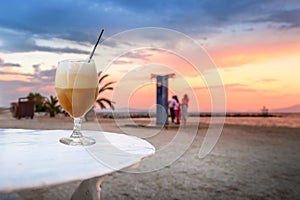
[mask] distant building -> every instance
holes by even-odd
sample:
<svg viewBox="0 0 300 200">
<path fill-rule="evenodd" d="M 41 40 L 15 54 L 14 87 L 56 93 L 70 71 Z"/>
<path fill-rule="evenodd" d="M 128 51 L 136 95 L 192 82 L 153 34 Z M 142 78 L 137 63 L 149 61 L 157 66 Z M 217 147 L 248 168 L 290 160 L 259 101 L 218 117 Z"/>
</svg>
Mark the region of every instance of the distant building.
<svg viewBox="0 0 300 200">
<path fill-rule="evenodd" d="M 262 113 L 263 116 L 268 116 L 269 115 L 268 112 L 269 110 L 265 107 L 267 106 L 263 106 L 262 111 L 261 109 Z"/>
</svg>

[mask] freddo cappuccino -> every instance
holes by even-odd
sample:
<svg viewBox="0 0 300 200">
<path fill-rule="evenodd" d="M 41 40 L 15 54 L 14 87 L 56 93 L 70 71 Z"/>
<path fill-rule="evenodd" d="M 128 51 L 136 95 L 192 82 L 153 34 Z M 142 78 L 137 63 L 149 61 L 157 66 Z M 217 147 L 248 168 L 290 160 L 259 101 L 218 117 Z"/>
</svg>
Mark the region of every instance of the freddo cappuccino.
<svg viewBox="0 0 300 200">
<path fill-rule="evenodd" d="M 95 65 L 94 61 L 89 63 L 85 61 L 75 60 L 65 61 L 59 62 L 59 66 L 56 72 L 55 85 L 55 89 L 60 103 L 63 108 L 73 117 L 81 117 L 93 106 L 98 95 L 98 79 Z"/>
</svg>

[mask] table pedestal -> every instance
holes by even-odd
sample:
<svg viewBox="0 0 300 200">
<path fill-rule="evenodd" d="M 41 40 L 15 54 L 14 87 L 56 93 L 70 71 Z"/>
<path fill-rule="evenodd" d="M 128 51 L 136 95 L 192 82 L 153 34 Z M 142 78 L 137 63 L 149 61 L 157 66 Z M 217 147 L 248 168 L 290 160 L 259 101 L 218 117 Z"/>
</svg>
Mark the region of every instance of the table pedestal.
<svg viewBox="0 0 300 200">
<path fill-rule="evenodd" d="M 82 182 L 73 194 L 71 199 L 74 200 L 80 200 L 84 199 L 91 200 L 100 200 L 100 198 L 101 184 L 104 178 L 104 176 L 100 177 L 97 177 L 86 180 Z"/>
</svg>

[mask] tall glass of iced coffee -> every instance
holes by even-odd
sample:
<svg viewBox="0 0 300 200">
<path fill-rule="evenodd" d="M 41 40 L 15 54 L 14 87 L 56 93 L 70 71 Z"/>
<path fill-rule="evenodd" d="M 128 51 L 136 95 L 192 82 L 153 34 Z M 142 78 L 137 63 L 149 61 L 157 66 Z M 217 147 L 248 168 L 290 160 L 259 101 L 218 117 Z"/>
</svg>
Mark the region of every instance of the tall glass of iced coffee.
<svg viewBox="0 0 300 200">
<path fill-rule="evenodd" d="M 60 143 L 61 142 L 68 145 L 90 145 L 95 143 L 95 140 L 92 138 L 84 136 L 81 131 L 81 119 L 86 113 L 94 104 L 98 94 L 98 78 L 95 64 L 93 60 L 65 60 L 59 62 L 56 72 L 55 81 L 55 88 L 58 98 L 60 104 L 64 109 L 74 120 L 74 126 L 72 134 L 68 137 L 60 139 Z"/>
</svg>

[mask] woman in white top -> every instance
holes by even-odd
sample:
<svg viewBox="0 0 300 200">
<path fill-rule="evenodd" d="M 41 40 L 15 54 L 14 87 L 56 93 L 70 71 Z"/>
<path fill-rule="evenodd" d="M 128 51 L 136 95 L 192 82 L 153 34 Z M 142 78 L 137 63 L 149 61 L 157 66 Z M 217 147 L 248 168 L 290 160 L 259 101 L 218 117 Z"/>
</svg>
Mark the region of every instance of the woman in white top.
<svg viewBox="0 0 300 200">
<path fill-rule="evenodd" d="M 186 123 L 188 116 L 188 107 L 189 99 L 187 95 L 188 94 L 184 94 L 184 96 L 182 100 L 182 104 L 181 117 L 183 121 L 183 124 L 186 125 Z"/>
</svg>

